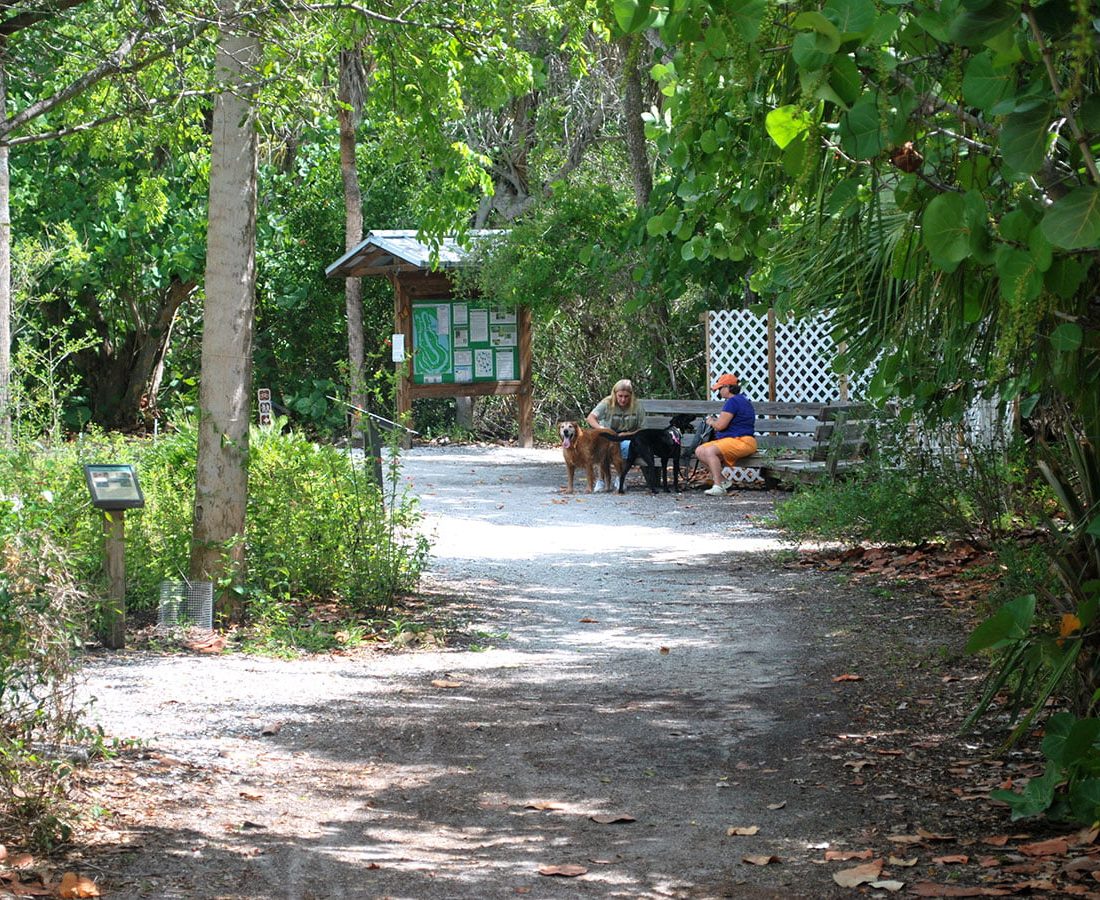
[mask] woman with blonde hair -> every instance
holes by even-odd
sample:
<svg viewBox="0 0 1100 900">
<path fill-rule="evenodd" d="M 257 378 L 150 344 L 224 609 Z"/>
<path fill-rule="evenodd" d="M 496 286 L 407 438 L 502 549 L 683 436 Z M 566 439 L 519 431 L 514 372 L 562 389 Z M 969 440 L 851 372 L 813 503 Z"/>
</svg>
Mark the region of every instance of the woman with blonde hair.
<svg viewBox="0 0 1100 900">
<path fill-rule="evenodd" d="M 594 428 L 607 428 L 617 432 L 631 432 L 642 428 L 645 418 L 645 412 L 642 402 L 637 399 L 632 382 L 624 378 L 616 382 L 610 394 L 601 400 L 588 415 L 586 421 Z M 629 451 L 629 440 L 620 441 L 620 452 L 625 460 Z M 593 488 L 594 492 L 604 491 L 605 485 L 600 479 Z M 618 490 L 618 477 L 614 476 L 611 491 Z"/>
</svg>

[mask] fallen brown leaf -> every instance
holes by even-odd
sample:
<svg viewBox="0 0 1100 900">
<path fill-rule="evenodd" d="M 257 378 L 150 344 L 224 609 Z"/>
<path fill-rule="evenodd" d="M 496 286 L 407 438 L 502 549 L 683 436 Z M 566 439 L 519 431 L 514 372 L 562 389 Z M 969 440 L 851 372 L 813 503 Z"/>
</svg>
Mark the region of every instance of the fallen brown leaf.
<svg viewBox="0 0 1100 900">
<path fill-rule="evenodd" d="M 865 864 L 833 873 L 833 879 L 839 886 L 851 888 L 873 881 L 878 880 L 884 864 L 881 858 Z"/>
<path fill-rule="evenodd" d="M 874 852 L 870 849 L 866 849 L 861 851 L 852 851 L 826 850 L 825 857 L 825 861 L 849 861 L 855 859 L 865 860 L 873 858 Z"/>
<path fill-rule="evenodd" d="M 187 640 L 184 645 L 195 652 L 204 653 L 218 653 L 225 649 L 227 642 L 226 636 L 212 631 L 208 636 Z"/>
<path fill-rule="evenodd" d="M 869 886 L 873 888 L 893 893 L 899 891 L 904 888 L 904 882 L 894 880 L 870 881 Z"/>
<path fill-rule="evenodd" d="M 566 808 L 564 804 L 554 801 L 532 801 L 524 807 L 528 809 L 545 810 L 563 810 Z"/>
<path fill-rule="evenodd" d="M 1077 846 L 1085 845 L 1094 843 L 1100 834 L 1100 829 L 1094 828 L 1085 828 L 1078 832 L 1074 840 L 1074 845 Z"/>
<path fill-rule="evenodd" d="M 434 679 L 430 682 L 433 686 L 441 688 L 458 688 L 464 686 L 462 682 L 452 680 L 440 679 Z"/>
<path fill-rule="evenodd" d="M 58 896 L 64 900 L 70 900 L 70 898 L 92 898 L 100 896 L 100 892 L 95 883 L 86 877 L 73 872 L 66 872 L 62 878 L 58 891 Z"/>
<path fill-rule="evenodd" d="M 905 868 L 916 866 L 918 862 L 918 858 L 906 859 L 889 855 L 887 864 L 894 867 L 907 867 Z"/>
<path fill-rule="evenodd" d="M 658 652 L 663 655 L 668 655 L 670 652 L 670 648 L 666 646 L 660 646 Z"/>
<path fill-rule="evenodd" d="M 734 826 L 727 829 L 727 836 L 751 836 L 756 834 L 760 831 L 759 826 Z"/>
<path fill-rule="evenodd" d="M 778 856 L 772 855 L 747 855 L 742 858 L 742 862 L 748 864 L 762 866 L 781 862 Z"/>
<path fill-rule="evenodd" d="M 591 617 L 585 616 L 578 620 L 581 623 L 598 623 L 599 620 Z"/>
<path fill-rule="evenodd" d="M 544 866 L 539 868 L 539 874 L 545 876 L 575 877 L 586 874 L 588 870 L 586 867 L 574 864 L 566 864 L 564 865 L 556 865 Z"/>
<path fill-rule="evenodd" d="M 629 823 L 637 821 L 634 817 L 627 814 L 595 814 L 589 817 L 592 821 L 602 824 Z"/>
<path fill-rule="evenodd" d="M 832 679 L 833 683 L 846 682 L 854 682 L 863 680 L 864 677 L 856 674 L 846 673 L 837 676 Z"/>
<path fill-rule="evenodd" d="M 969 861 L 969 856 L 960 854 L 955 854 L 951 855 L 946 855 L 937 857 L 933 857 L 932 862 L 938 864 L 944 865 L 957 864 L 967 864 Z"/>
<path fill-rule="evenodd" d="M 283 727 L 284 723 L 282 722 L 274 722 L 263 725 L 261 728 L 260 734 L 264 736 L 272 736 L 278 734 Z"/>
<path fill-rule="evenodd" d="M 1053 856 L 1064 855 L 1068 853 L 1069 847 L 1067 840 L 1063 838 L 1055 838 L 1047 840 L 1019 846 L 1018 848 L 1019 852 L 1027 856 L 1037 857 L 1042 856 Z"/>
<path fill-rule="evenodd" d="M 786 801 L 781 801 L 776 803 L 768 804 L 767 807 L 770 810 L 776 810 L 783 809 L 786 805 Z"/>
</svg>

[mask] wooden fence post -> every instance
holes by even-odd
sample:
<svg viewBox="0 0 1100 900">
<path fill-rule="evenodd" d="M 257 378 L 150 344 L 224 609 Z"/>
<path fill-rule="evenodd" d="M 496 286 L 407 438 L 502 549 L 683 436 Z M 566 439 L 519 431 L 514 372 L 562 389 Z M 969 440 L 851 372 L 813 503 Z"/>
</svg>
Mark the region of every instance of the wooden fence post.
<svg viewBox="0 0 1100 900">
<path fill-rule="evenodd" d="M 769 307 L 767 314 L 767 347 L 768 369 L 768 402 L 776 402 L 777 392 L 776 349 L 776 323 L 774 307 Z"/>
</svg>

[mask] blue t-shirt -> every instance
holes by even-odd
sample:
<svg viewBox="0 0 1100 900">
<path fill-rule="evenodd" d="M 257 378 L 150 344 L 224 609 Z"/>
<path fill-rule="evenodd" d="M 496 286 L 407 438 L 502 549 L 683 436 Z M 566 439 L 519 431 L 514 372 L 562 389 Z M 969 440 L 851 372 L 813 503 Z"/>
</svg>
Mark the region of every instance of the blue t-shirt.
<svg viewBox="0 0 1100 900">
<path fill-rule="evenodd" d="M 729 424 L 724 430 L 716 431 L 716 438 L 753 436 L 755 431 L 755 411 L 749 400 L 743 394 L 736 394 L 726 399 L 721 412 L 730 412 L 733 417 Z"/>
</svg>

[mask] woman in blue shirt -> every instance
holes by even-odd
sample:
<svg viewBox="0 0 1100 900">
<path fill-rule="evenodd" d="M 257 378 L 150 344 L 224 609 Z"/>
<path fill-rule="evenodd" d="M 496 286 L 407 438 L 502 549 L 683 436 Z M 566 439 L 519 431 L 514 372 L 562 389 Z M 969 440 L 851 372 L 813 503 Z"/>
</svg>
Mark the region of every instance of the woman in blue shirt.
<svg viewBox="0 0 1100 900">
<path fill-rule="evenodd" d="M 707 467 L 714 485 L 703 493 L 714 496 L 724 496 L 731 485 L 722 483 L 722 470 L 724 466 L 734 466 L 739 459 L 752 455 L 757 449 L 757 443 L 754 437 L 755 427 L 755 412 L 751 403 L 742 394 L 737 376 L 730 374 L 722 374 L 711 389 L 717 391 L 724 404 L 722 410 L 716 415 L 707 416 L 706 422 L 714 427 L 715 439 L 698 446 L 694 454 Z"/>
</svg>

